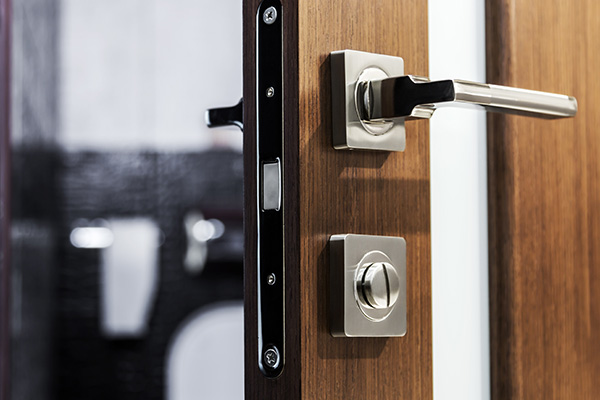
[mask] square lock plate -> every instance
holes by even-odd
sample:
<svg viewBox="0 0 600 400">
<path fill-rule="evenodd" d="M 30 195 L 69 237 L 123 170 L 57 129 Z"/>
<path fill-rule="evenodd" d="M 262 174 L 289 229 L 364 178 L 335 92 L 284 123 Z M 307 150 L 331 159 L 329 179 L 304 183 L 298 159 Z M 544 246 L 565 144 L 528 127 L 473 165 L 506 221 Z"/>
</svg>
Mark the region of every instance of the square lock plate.
<svg viewBox="0 0 600 400">
<path fill-rule="evenodd" d="M 374 80 L 404 75 L 404 63 L 402 58 L 384 55 L 348 50 L 331 52 L 330 56 L 332 93 L 332 114 L 333 146 L 337 149 L 351 149 L 397 151 L 404 151 L 405 145 L 405 131 L 403 119 L 377 124 L 371 124 L 360 121 L 355 102 L 355 95 L 357 80 Z"/>
<path fill-rule="evenodd" d="M 402 237 L 395 237 L 345 234 L 331 236 L 329 241 L 330 251 L 330 327 L 332 336 L 345 337 L 379 337 L 404 336 L 407 330 L 406 303 L 406 242 Z M 376 276 L 364 272 L 374 265 L 387 265 L 387 270 L 383 269 L 382 279 L 378 281 Z M 380 292 L 372 296 L 364 292 L 365 288 Z M 372 286 L 364 285 L 372 281 Z M 393 295 L 388 292 L 391 286 Z M 386 284 L 388 289 L 386 302 Z M 375 303 L 383 299 L 383 303 Z M 383 296 L 380 290 L 384 289 Z"/>
</svg>

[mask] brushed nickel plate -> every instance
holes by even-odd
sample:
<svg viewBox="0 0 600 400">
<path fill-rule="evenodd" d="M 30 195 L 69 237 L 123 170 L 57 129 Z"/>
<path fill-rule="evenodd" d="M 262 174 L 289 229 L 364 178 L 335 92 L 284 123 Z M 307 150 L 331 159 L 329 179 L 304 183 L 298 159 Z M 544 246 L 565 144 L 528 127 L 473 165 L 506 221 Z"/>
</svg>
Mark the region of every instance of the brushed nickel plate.
<svg viewBox="0 0 600 400">
<path fill-rule="evenodd" d="M 381 236 L 345 234 L 331 236 L 329 243 L 330 249 L 330 330 L 332 335 L 338 337 L 379 337 L 404 336 L 407 330 L 406 303 L 406 243 L 404 238 Z M 400 281 L 398 298 L 393 306 L 388 309 L 376 309 L 366 307 L 359 299 L 355 283 L 359 271 L 363 267 L 374 262 L 384 262 L 393 265 Z"/>
<path fill-rule="evenodd" d="M 405 129 L 403 120 L 398 120 L 368 126 L 360 120 L 356 109 L 355 96 L 357 81 L 383 79 L 387 77 L 400 76 L 404 75 L 404 63 L 402 58 L 349 50 L 331 52 L 330 56 L 332 92 L 332 112 L 333 146 L 337 149 L 352 149 L 398 151 L 405 151 Z"/>
</svg>

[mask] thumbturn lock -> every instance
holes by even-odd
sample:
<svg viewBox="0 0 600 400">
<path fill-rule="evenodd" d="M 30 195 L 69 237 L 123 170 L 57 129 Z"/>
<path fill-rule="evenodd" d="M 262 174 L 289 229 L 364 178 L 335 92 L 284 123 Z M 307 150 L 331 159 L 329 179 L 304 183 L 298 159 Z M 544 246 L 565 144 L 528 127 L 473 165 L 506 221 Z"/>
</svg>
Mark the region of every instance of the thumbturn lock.
<svg viewBox="0 0 600 400">
<path fill-rule="evenodd" d="M 404 336 L 406 332 L 406 241 L 400 237 L 393 237 L 345 234 L 330 237 L 330 254 L 331 258 L 330 269 L 330 314 L 331 332 L 332 336 L 351 337 L 371 337 Z"/>
<path fill-rule="evenodd" d="M 377 262 L 368 265 L 360 269 L 356 280 L 357 290 L 360 299 L 365 306 L 375 309 L 386 309 L 394 306 L 398 298 L 399 294 L 400 281 L 397 273 L 393 265 L 385 262 Z"/>
</svg>

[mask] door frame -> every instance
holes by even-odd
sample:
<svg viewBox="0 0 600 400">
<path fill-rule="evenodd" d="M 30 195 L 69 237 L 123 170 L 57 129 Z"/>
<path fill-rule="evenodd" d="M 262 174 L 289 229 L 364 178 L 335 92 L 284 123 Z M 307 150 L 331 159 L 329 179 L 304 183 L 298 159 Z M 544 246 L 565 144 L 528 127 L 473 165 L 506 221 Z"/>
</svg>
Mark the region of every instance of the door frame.
<svg viewBox="0 0 600 400">
<path fill-rule="evenodd" d="M 11 283 L 10 266 L 10 179 L 11 172 L 10 153 L 10 104 L 11 98 L 10 82 L 11 22 L 11 0 L 0 0 L 0 400 L 8 400 L 10 392 L 10 292 Z"/>
</svg>

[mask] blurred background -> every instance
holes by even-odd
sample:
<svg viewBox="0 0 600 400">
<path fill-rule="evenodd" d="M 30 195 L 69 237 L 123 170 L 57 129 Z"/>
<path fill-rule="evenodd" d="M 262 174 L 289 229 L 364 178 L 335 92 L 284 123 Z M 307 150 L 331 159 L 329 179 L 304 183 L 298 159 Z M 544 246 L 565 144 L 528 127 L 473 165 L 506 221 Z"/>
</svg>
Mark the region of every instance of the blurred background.
<svg viewBox="0 0 600 400">
<path fill-rule="evenodd" d="M 203 113 L 207 107 L 235 105 L 242 95 L 241 28 L 241 0 L 234 0 L 13 0 L 12 111 L 12 349 L 11 399 L 239 399 L 243 398 L 242 225 L 242 136 L 238 128 L 207 129 Z"/>
</svg>

